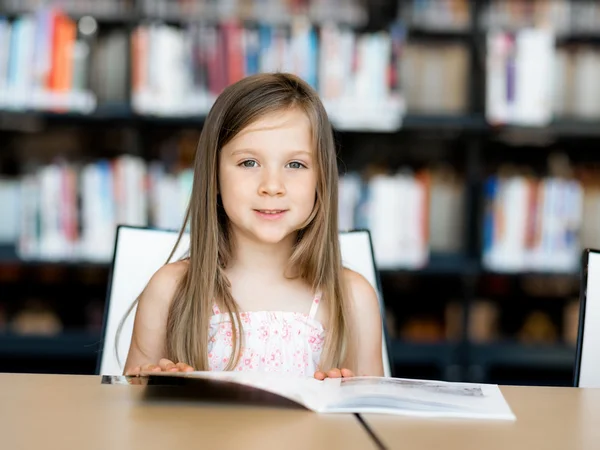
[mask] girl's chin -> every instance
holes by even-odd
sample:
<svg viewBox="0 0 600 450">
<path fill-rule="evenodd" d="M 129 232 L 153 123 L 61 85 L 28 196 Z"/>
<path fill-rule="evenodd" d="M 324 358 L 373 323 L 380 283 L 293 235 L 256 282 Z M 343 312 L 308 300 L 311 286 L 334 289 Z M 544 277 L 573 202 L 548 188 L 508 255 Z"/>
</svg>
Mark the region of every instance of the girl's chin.
<svg viewBox="0 0 600 450">
<path fill-rule="evenodd" d="M 266 231 L 255 234 L 255 238 L 259 241 L 266 244 L 271 244 L 273 245 L 282 243 L 286 241 L 293 242 L 297 233 L 296 231 L 285 232 L 272 230 L 274 231 Z"/>
<path fill-rule="evenodd" d="M 285 243 L 289 243 L 291 245 L 295 240 L 299 230 L 295 227 L 282 226 L 283 224 L 276 225 L 274 222 L 270 225 L 264 226 L 234 227 L 234 234 L 238 235 L 243 240 L 249 240 L 264 244 L 273 245 Z"/>
</svg>

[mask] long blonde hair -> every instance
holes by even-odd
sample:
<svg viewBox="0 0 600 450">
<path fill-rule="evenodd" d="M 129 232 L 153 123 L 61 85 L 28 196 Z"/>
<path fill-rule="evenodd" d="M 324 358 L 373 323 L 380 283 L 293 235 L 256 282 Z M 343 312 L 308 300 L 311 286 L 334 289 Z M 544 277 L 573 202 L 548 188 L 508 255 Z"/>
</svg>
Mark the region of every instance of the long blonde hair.
<svg viewBox="0 0 600 450">
<path fill-rule="evenodd" d="M 228 314 L 232 325 L 233 349 L 226 370 L 231 370 L 238 363 L 242 344 L 242 336 L 239 332 L 240 316 L 225 270 L 232 256 L 228 219 L 219 199 L 218 186 L 218 163 L 220 150 L 242 130 L 264 115 L 292 108 L 301 108 L 310 119 L 316 156 L 317 186 L 315 207 L 311 215 L 298 234 L 288 268 L 295 267 L 295 273 L 309 284 L 314 292 L 321 291 L 327 310 L 326 336 L 320 366 L 324 370 L 339 366 L 347 349 L 348 304 L 343 275 L 338 230 L 338 173 L 336 152 L 332 129 L 325 110 L 316 92 L 305 82 L 296 75 L 281 73 L 251 75 L 227 87 L 217 99 L 206 118 L 200 137 L 194 164 L 194 179 L 191 195 L 184 222 L 173 250 L 173 253 L 188 225 L 190 234 L 189 265 L 176 290 L 168 315 L 166 335 L 166 358 L 176 362 L 184 362 L 199 370 L 208 370 L 208 332 L 213 303 L 217 301 L 224 313 Z"/>
</svg>

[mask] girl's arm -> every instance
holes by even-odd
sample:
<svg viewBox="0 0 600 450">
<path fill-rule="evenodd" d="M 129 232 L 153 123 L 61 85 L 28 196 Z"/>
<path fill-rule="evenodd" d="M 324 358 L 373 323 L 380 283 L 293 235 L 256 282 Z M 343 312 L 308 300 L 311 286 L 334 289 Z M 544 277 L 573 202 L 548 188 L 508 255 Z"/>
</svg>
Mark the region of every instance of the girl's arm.
<svg viewBox="0 0 600 450">
<path fill-rule="evenodd" d="M 350 304 L 349 343 L 349 353 L 346 363 L 341 366 L 351 370 L 355 376 L 384 376 L 382 353 L 382 320 L 378 298 L 376 292 L 370 283 L 358 273 L 345 268 L 344 272 Z"/>
<path fill-rule="evenodd" d="M 165 355 L 165 341 L 167 320 L 170 306 L 180 278 L 185 274 L 187 262 L 176 262 L 161 267 L 152 277 L 140 296 L 135 317 L 131 343 L 124 370 L 124 374 L 137 374 L 141 370 L 152 370 L 154 365 L 158 365 L 161 360 Z"/>
</svg>

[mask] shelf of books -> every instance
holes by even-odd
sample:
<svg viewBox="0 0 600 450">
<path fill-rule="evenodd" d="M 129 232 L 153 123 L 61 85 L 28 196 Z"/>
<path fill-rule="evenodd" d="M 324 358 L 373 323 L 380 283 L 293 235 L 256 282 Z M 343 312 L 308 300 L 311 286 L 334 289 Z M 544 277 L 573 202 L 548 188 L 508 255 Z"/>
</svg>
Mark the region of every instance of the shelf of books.
<svg viewBox="0 0 600 450">
<path fill-rule="evenodd" d="M 372 234 L 376 262 L 380 271 L 393 362 L 398 374 L 469 381 L 499 380 L 529 384 L 570 384 L 577 328 L 579 256 L 584 247 L 599 248 L 600 160 L 596 153 L 600 131 L 600 6 L 594 1 L 494 0 L 477 1 L 368 0 L 192 0 L 0 0 L 0 354 L 14 370 L 53 371 L 52 362 L 26 363 L 28 356 L 47 355 L 71 359 L 70 371 L 91 372 L 98 347 L 116 224 L 179 228 L 191 185 L 191 165 L 201 127 L 214 99 L 225 86 L 249 74 L 279 70 L 297 73 L 317 89 L 332 120 L 340 150 L 339 229 L 368 228 Z"/>
<path fill-rule="evenodd" d="M 484 180 L 481 200 L 483 204 L 481 266 L 477 259 L 465 256 L 465 177 L 450 167 L 427 167 L 417 171 L 407 169 L 394 173 L 374 173 L 367 179 L 359 172 L 349 171 L 340 178 L 339 229 L 367 228 L 372 232 L 376 261 L 381 271 L 407 270 L 434 273 L 477 273 L 482 270 L 501 273 L 577 273 L 581 246 L 595 246 L 600 240 L 595 223 L 598 191 L 593 182 L 596 173 L 593 169 L 573 166 L 561 155 L 551 155 L 547 161 L 566 173 L 538 177 L 520 172 L 518 167 L 505 167 Z M 76 261 L 108 264 L 111 260 L 115 225 L 124 224 L 172 229 L 180 227 L 192 184 L 192 168 L 129 155 L 122 155 L 112 159 L 102 159 L 85 163 L 65 160 L 42 165 L 19 177 L 0 180 L 0 196 L 4 210 L 4 219 L 0 228 L 1 258 L 7 261 L 13 255 L 24 261 L 71 262 Z M 580 172 L 578 177 L 568 175 L 576 171 Z"/>
<path fill-rule="evenodd" d="M 60 2 L 60 8 L 50 8 L 46 2 L 5 2 L 0 5 L 0 110 L 82 114 L 94 118 L 111 116 L 96 112 L 112 105 L 122 106 L 137 115 L 159 118 L 181 118 L 183 124 L 206 114 L 222 87 L 248 74 L 279 69 L 299 74 L 317 88 L 338 130 L 393 132 L 408 127 L 448 126 L 471 131 L 507 126 L 542 128 L 552 132 L 596 133 L 600 113 L 595 98 L 598 51 L 593 40 L 575 39 L 564 43 L 565 36 L 594 30 L 594 3 L 553 2 L 530 9 L 506 9 L 503 2 L 488 2 L 475 21 L 469 2 L 456 1 L 452 7 L 436 6 L 434 2 L 400 2 L 397 18 L 378 31 L 358 31 L 367 13 L 359 1 L 321 1 L 299 2 L 295 8 L 282 0 L 243 2 L 112 1 L 104 2 Z M 483 71 L 485 110 L 472 111 L 476 71 Z M 426 37 L 444 32 L 468 34 L 472 39 L 465 42 L 445 38 L 432 42 Z M 128 17 L 136 11 L 133 22 L 120 27 L 106 26 L 106 17 Z M 480 67 L 473 67 L 473 45 L 480 60 Z M 167 17 L 187 18 L 177 25 L 168 22 Z M 274 22 L 269 13 L 282 19 Z"/>
<path fill-rule="evenodd" d="M 318 89 L 332 120 L 339 129 L 392 130 L 399 128 L 405 108 L 403 98 L 395 81 L 387 75 L 394 67 L 393 56 L 400 44 L 401 35 L 387 30 L 360 33 L 345 27 L 344 23 L 361 24 L 364 10 L 353 1 L 304 2 L 296 12 L 284 1 L 226 2 L 164 2 L 141 2 L 139 21 L 132 26 L 106 27 L 96 16 L 95 11 L 131 9 L 130 2 L 102 2 L 107 8 L 93 6 L 89 15 L 80 16 L 84 8 L 76 2 L 61 5 L 61 9 L 32 5 L 31 11 L 7 20 L 0 17 L 0 110 L 93 114 L 96 109 L 108 104 L 129 105 L 136 114 L 161 117 L 201 117 L 206 115 L 215 98 L 226 85 L 257 72 L 284 71 L 297 73 Z M 160 18 L 171 16 L 182 18 L 182 23 L 174 26 Z M 269 13 L 285 19 L 280 23 L 269 20 Z M 357 51 L 357 61 L 350 56 Z"/>
</svg>

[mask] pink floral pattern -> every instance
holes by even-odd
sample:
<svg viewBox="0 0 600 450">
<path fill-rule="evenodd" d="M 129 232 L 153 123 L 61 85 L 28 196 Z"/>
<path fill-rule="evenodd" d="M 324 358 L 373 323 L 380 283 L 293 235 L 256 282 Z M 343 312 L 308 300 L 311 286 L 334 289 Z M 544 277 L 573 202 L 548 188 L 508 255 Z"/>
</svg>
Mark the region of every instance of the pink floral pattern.
<svg viewBox="0 0 600 450">
<path fill-rule="evenodd" d="M 312 376 L 317 369 L 324 343 L 325 331 L 321 323 L 314 318 L 319 304 L 319 295 L 314 300 L 309 314 L 293 312 L 269 311 L 243 312 L 240 316 L 244 337 L 240 360 L 234 370 L 239 371 L 255 371 L 276 372 L 304 376 Z M 221 314 L 216 305 L 210 323 L 208 353 L 209 369 L 213 371 L 223 371 L 229 361 L 233 344 L 231 323 L 227 314 Z"/>
</svg>

